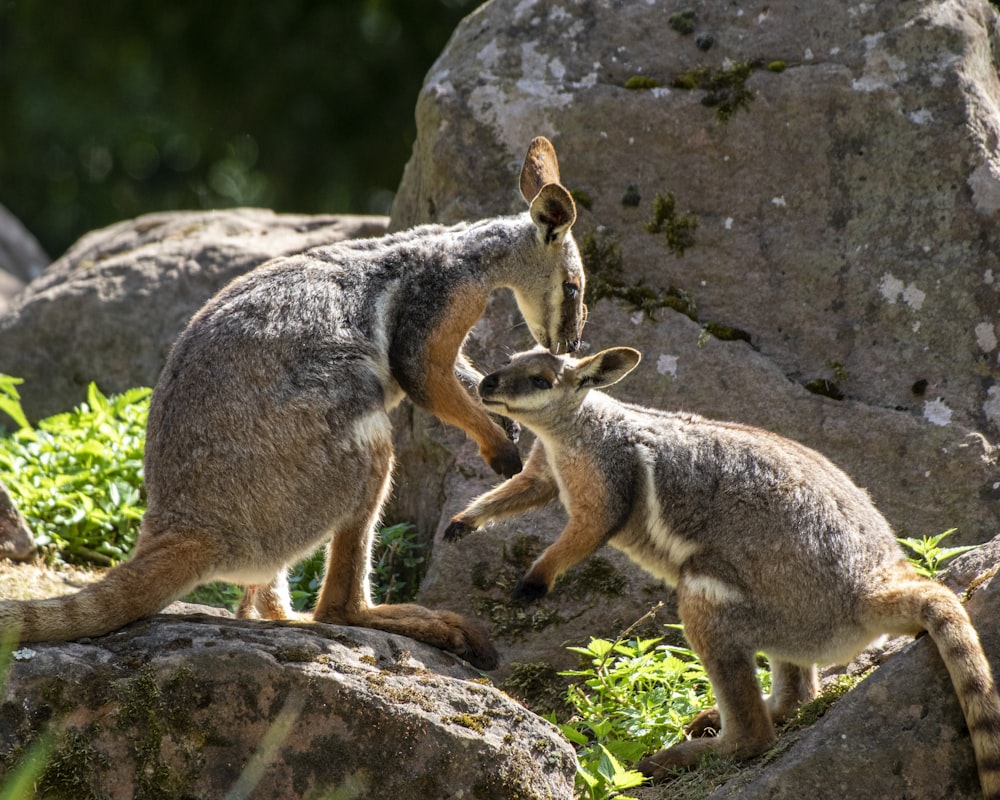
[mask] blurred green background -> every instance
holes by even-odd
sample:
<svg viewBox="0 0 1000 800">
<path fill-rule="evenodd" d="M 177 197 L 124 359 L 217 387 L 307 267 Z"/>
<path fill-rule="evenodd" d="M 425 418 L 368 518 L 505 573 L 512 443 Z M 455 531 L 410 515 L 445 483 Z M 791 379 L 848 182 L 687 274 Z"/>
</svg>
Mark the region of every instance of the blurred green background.
<svg viewBox="0 0 1000 800">
<path fill-rule="evenodd" d="M 93 2 L 0 0 L 0 202 L 24 223 L 54 259 L 84 232 L 149 211 L 251 205 L 304 213 L 387 213 L 415 137 L 414 106 L 422 80 L 460 19 L 477 6 L 477 0 L 280 0 L 271 2 L 108 0 Z"/>
</svg>

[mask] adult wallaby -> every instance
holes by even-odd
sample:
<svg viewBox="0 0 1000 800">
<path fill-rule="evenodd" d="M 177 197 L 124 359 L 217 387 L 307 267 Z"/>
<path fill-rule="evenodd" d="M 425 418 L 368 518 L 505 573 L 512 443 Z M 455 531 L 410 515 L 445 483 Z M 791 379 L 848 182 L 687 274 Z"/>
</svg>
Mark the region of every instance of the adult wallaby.
<svg viewBox="0 0 1000 800">
<path fill-rule="evenodd" d="M 483 669 L 496 666 L 497 654 L 479 625 L 457 614 L 409 604 L 373 605 L 368 587 L 373 531 L 389 489 L 394 456 L 389 411 L 406 396 L 441 419 L 468 432 L 491 467 L 509 477 L 521 468 L 518 449 L 458 379 L 473 374 L 460 349 L 494 289 L 509 286 L 535 340 L 555 352 L 575 350 L 584 324 L 584 272 L 570 229 L 576 218 L 575 202 L 560 183 L 556 153 L 547 139 L 537 138 L 530 145 L 520 176 L 520 189 L 530 208 L 525 213 L 452 226 L 428 225 L 385 237 L 341 243 L 270 261 L 229 284 L 196 314 L 174 344 L 151 399 L 144 459 L 148 507 L 132 558 L 110 570 L 101 581 L 69 597 L 0 604 L 0 628 L 18 629 L 21 641 L 62 640 L 101 634 L 158 611 L 199 584 L 221 578 L 248 586 L 238 613 L 240 617 L 291 617 L 285 569 L 326 541 L 330 542 L 325 579 L 314 614 L 316 621 L 363 626 L 402 634 L 455 652 Z"/>
<path fill-rule="evenodd" d="M 515 588 L 514 596 L 530 600 L 545 595 L 560 574 L 607 543 L 623 551 L 650 572 L 675 587 L 686 638 L 702 660 L 717 698 L 721 735 L 682 742 L 641 761 L 639 768 L 654 780 L 695 762 L 708 751 L 744 759 L 766 750 L 775 740 L 774 722 L 783 720 L 817 692 L 816 664 L 845 663 L 882 633 L 913 634 L 925 629 L 933 639 L 950 674 L 971 734 L 985 798 L 1000 799 L 1000 704 L 987 659 L 963 606 L 948 588 L 918 575 L 907 561 L 891 529 L 865 493 L 825 457 L 800 444 L 757 428 L 621 403 L 596 390 L 614 384 L 636 367 L 641 355 L 631 348 L 613 348 L 579 360 L 536 351 L 515 355 L 509 365 L 483 379 L 479 391 L 485 407 L 525 424 L 538 437 L 522 472 L 477 499 L 453 518 L 443 535 L 453 540 L 498 517 L 538 507 L 558 497 L 570 517 L 560 537 L 536 560 Z M 762 699 L 755 677 L 755 654 L 762 651 L 771 659 L 773 692 Z"/>
</svg>

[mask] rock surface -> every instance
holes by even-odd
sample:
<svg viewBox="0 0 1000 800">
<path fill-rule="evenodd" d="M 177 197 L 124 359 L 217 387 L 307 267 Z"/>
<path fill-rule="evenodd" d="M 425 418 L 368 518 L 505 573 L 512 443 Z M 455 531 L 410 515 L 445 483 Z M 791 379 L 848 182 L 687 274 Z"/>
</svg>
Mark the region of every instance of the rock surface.
<svg viewBox="0 0 1000 800">
<path fill-rule="evenodd" d="M 51 261 L 35 238 L 9 210 L 0 203 L 0 316 L 7 311 L 16 296 L 28 282 L 39 276 Z"/>
<path fill-rule="evenodd" d="M 155 383 L 169 348 L 184 325 L 206 300 L 229 281 L 272 257 L 298 252 L 313 245 L 382 234 L 388 222 L 384 217 L 291 215 L 256 209 L 206 212 L 167 212 L 148 215 L 89 233 L 24 290 L 14 308 L 0 318 L 0 351 L 3 372 L 26 379 L 19 389 L 26 412 L 32 420 L 69 409 L 84 399 L 88 383 L 95 380 L 106 394 Z"/>
<path fill-rule="evenodd" d="M 589 279 L 609 298 L 593 302 L 585 337 L 595 349 L 624 343 L 642 349 L 646 360 L 614 393 L 628 400 L 750 422 L 787 434 L 826 453 L 866 487 L 902 535 L 933 534 L 954 526 L 963 542 L 979 542 L 992 535 L 1000 510 L 1000 475 L 995 444 L 1000 432 L 1000 159 L 1000 82 L 997 70 L 998 14 L 986 0 L 844 3 L 831 7 L 778 1 L 759 8 L 712 0 L 691 5 L 689 34 L 671 4 L 550 3 L 494 0 L 465 19 L 427 78 L 417 105 L 418 137 L 392 212 L 392 227 L 520 210 L 512 176 L 527 141 L 538 133 L 554 138 L 565 183 L 579 192 L 578 240 L 587 247 Z M 507 302 L 496 302 L 477 332 L 482 352 L 494 363 L 528 342 Z M 448 497 L 438 473 L 423 471 L 418 497 Z M 661 234 L 648 233 L 657 194 L 675 197 L 674 216 L 662 205 Z M 692 244 L 679 257 L 687 213 L 697 221 Z M 415 504 L 398 514 L 413 519 L 426 511 Z M 419 468 L 404 460 L 401 477 Z M 623 297 L 649 306 L 646 315 Z M 418 439 L 428 426 L 415 422 Z"/>
<path fill-rule="evenodd" d="M 0 558 L 6 558 L 16 561 L 21 561 L 29 558 L 36 548 L 31 530 L 23 516 L 18 509 L 6 487 L 0 482 Z"/>
<path fill-rule="evenodd" d="M 405 638 L 359 629 L 330 626 L 243 622 L 219 617 L 159 615 L 107 636 L 74 643 L 33 645 L 16 651 L 2 694 L 0 750 L 14 754 L 41 731 L 56 725 L 60 732 L 41 785 L 47 796 L 65 798 L 222 797 L 239 786 L 241 797 L 295 798 L 332 795 L 341 798 L 390 797 L 405 800 L 476 798 L 572 799 L 574 756 L 553 727 L 490 686 L 475 682 L 479 674 L 449 655 Z"/>
</svg>

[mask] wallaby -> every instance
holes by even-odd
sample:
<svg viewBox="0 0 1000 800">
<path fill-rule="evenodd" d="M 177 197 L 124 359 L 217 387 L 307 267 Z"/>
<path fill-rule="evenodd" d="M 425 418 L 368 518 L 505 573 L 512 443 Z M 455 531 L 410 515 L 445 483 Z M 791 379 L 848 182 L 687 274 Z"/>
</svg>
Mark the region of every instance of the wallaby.
<svg viewBox="0 0 1000 800">
<path fill-rule="evenodd" d="M 492 469 L 509 476 L 522 468 L 517 448 L 459 379 L 475 374 L 460 349 L 495 288 L 510 287 L 533 338 L 554 352 L 575 350 L 584 324 L 584 271 L 570 228 L 577 217 L 574 201 L 560 182 L 555 150 L 542 136 L 531 143 L 520 176 L 520 191 L 530 206 L 525 213 L 452 226 L 428 225 L 379 238 L 338 243 L 270 261 L 228 284 L 194 316 L 173 346 L 151 398 L 144 464 L 148 506 L 134 553 L 99 582 L 69 597 L 0 604 L 0 628 L 18 630 L 21 641 L 64 640 L 101 634 L 158 611 L 199 584 L 219 578 L 248 586 L 237 614 L 242 617 L 290 618 L 286 568 L 329 540 L 325 578 L 313 617 L 317 621 L 363 626 L 403 634 L 454 652 L 482 668 L 496 667 L 497 653 L 478 624 L 457 614 L 409 604 L 372 605 L 369 576 L 373 532 L 389 489 L 394 457 L 389 411 L 405 397 L 469 434 Z"/>
<path fill-rule="evenodd" d="M 537 436 L 523 471 L 472 502 L 449 522 L 443 537 L 451 541 L 496 518 L 536 508 L 558 497 L 569 515 L 564 532 L 536 560 L 516 586 L 514 596 L 529 600 L 545 595 L 559 575 L 606 544 L 622 550 L 645 569 L 674 587 L 686 638 L 704 664 L 718 703 L 719 737 L 689 739 L 643 760 L 638 767 L 653 780 L 694 764 L 707 751 L 743 759 L 763 752 L 776 740 L 774 726 L 817 693 L 816 664 L 846 663 L 882 633 L 915 634 L 925 629 L 933 639 L 950 674 L 970 732 L 985 798 L 1000 799 L 1000 704 L 987 659 L 962 604 L 948 588 L 919 575 L 907 561 L 891 529 L 865 492 L 820 453 L 772 433 L 741 424 L 713 421 L 691 414 L 662 412 L 618 401 L 596 390 L 614 384 L 636 367 L 641 355 L 631 348 L 613 348 L 579 360 L 534 350 L 514 356 L 508 366 L 483 378 L 479 391 L 485 407 L 521 423 Z M 763 699 L 755 678 L 755 654 L 765 652 L 772 666 L 772 694 Z"/>
</svg>

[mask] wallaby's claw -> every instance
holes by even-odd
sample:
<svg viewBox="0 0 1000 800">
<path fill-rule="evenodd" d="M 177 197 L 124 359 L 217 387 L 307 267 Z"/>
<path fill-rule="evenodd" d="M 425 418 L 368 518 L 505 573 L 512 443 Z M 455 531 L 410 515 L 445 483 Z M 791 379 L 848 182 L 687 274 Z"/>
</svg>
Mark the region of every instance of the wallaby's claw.
<svg viewBox="0 0 1000 800">
<path fill-rule="evenodd" d="M 511 597 L 516 600 L 527 602 L 531 602 L 539 599 L 547 594 L 549 588 L 543 583 L 530 582 L 523 578 L 516 584 Z"/>
<path fill-rule="evenodd" d="M 505 448 L 492 458 L 489 463 L 490 467 L 496 472 L 506 478 L 510 478 L 520 472 L 523 467 L 519 452 L 514 444 L 510 442 L 509 447 Z"/>
<path fill-rule="evenodd" d="M 450 542 L 456 541 L 475 530 L 473 526 L 463 521 L 457 519 L 453 519 L 445 530 L 443 536 L 444 540 Z"/>
<path fill-rule="evenodd" d="M 721 717 L 717 707 L 712 707 L 701 712 L 684 728 L 685 732 L 691 738 L 709 737 L 718 735 L 721 730 Z"/>
</svg>

